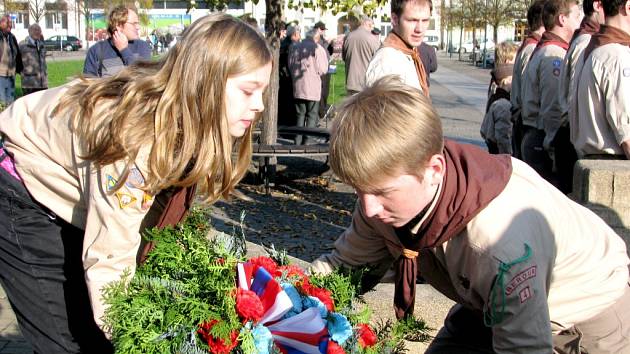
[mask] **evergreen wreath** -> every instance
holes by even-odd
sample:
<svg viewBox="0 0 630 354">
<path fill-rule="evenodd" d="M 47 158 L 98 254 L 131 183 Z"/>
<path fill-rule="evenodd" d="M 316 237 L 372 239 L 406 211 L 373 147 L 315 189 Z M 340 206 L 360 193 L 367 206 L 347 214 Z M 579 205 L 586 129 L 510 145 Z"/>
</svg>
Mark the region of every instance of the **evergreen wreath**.
<svg viewBox="0 0 630 354">
<path fill-rule="evenodd" d="M 210 227 L 206 210 L 195 208 L 180 226 L 148 230 L 146 238 L 156 243 L 143 265 L 139 265 L 133 277 L 127 271 L 120 280 L 109 284 L 102 291 L 108 308 L 105 314 L 105 329 L 111 333 L 116 353 L 230 353 L 259 354 L 296 352 L 377 354 L 382 353 L 405 353 L 404 340 L 426 341 L 428 328 L 422 320 L 410 318 L 398 322 L 388 321 L 369 326 L 371 310 L 362 301 L 359 292 L 362 270 L 351 271 L 340 269 L 328 275 L 308 275 L 303 269 L 288 263 L 286 252 L 269 249 L 270 257 L 247 258 L 244 234 L 231 236 L 219 233 L 212 239 L 208 238 Z"/>
</svg>

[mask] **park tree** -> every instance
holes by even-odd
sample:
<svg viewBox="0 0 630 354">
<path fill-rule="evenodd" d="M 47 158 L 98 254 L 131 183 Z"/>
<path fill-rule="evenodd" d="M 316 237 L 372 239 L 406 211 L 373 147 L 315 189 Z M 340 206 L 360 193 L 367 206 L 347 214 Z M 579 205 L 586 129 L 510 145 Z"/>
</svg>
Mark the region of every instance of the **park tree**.
<svg viewBox="0 0 630 354">
<path fill-rule="evenodd" d="M 514 16 L 517 11 L 514 6 L 513 2 L 509 0 L 486 0 L 486 4 L 484 17 L 488 23 L 493 27 L 493 40 L 496 44 L 498 41 L 498 28 L 502 25 L 506 25 L 514 22 Z"/>
</svg>

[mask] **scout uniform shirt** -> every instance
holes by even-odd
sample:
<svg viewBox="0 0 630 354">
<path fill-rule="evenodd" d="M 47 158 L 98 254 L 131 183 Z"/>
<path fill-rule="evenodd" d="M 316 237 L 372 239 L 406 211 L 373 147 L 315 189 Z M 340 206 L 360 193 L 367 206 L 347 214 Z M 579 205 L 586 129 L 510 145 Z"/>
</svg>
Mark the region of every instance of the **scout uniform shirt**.
<svg viewBox="0 0 630 354">
<path fill-rule="evenodd" d="M 101 294 L 102 287 L 113 281 L 117 281 L 125 270 L 135 271 L 136 258 L 141 241 L 141 225 L 155 198 L 141 190 L 147 170 L 142 158 L 132 163 L 127 179 L 121 180 L 125 164 L 121 162 L 101 167 L 81 158 L 85 153 L 85 148 L 69 128 L 70 122 L 68 114 L 51 117 L 53 110 L 73 82 L 60 87 L 31 94 L 18 100 L 0 115 L 0 130 L 5 138 L 5 146 L 13 153 L 16 167 L 27 189 L 34 199 L 44 205 L 62 219 L 85 231 L 82 257 L 87 285 L 96 323 L 102 325 L 101 318 L 104 312 Z M 110 104 L 101 104 L 95 108 L 94 117 L 111 108 Z M 119 183 L 123 184 L 121 188 L 114 192 L 114 187 Z"/>
<path fill-rule="evenodd" d="M 366 87 L 370 86 L 377 80 L 387 75 L 398 75 L 403 82 L 408 85 L 416 88 L 422 91 L 420 83 L 412 57 L 403 53 L 399 50 L 389 47 L 380 47 L 376 52 L 369 64 L 367 70 L 365 77 L 365 83 Z"/>
<path fill-rule="evenodd" d="M 575 125 L 571 127 L 571 138 L 579 157 L 590 154 L 604 154 L 625 156 L 620 144 L 630 138 L 630 47 L 615 43 L 611 43 L 597 48 L 588 56 L 578 82 L 575 104 L 577 109 Z"/>
<path fill-rule="evenodd" d="M 522 98 L 521 96 L 522 92 L 523 78 L 527 65 L 530 61 L 531 55 L 535 48 L 538 42 L 533 38 L 528 38 L 530 43 L 523 43 L 526 45 L 517 53 L 514 65 L 512 79 L 511 95 L 510 99 L 512 106 L 512 110 L 515 111 L 522 109 Z"/>
<path fill-rule="evenodd" d="M 561 107 L 563 122 L 568 119 L 571 128 L 576 120 L 576 110 L 571 108 L 575 99 L 578 83 L 582 69 L 584 65 L 584 50 L 588 44 L 592 35 L 586 33 L 578 36 L 572 41 L 568 51 L 563 62 L 561 73 L 560 86 L 558 99 Z"/>
<path fill-rule="evenodd" d="M 559 80 L 561 71 L 561 66 L 569 44 L 563 41 L 566 47 L 559 46 L 561 39 L 549 32 L 545 32 L 543 39 L 534 52 L 526 69 L 521 88 L 523 124 L 541 130 L 545 130 L 546 135 L 545 140 L 551 141 L 561 123 L 561 111 L 558 99 Z M 555 36 L 557 40 L 544 43 L 545 37 Z"/>
<path fill-rule="evenodd" d="M 602 220 L 591 211 L 574 202 L 544 180 L 531 168 L 520 160 L 512 158 L 512 174 L 504 190 L 471 220 L 460 234 L 439 246 L 422 250 L 417 258 L 419 271 L 429 284 L 454 301 L 472 309 L 488 313 L 491 321 L 494 352 L 515 354 L 550 353 L 552 349 L 552 333 L 585 321 L 602 312 L 623 296 L 628 286 L 628 258 L 624 241 Z M 367 218 L 358 204 L 354 212 L 351 226 L 337 239 L 332 253 L 321 256 L 313 264 L 314 271 L 329 272 L 336 266 L 378 265 L 400 257 L 403 247 L 393 227 L 373 218 Z M 427 212 L 434 208 L 438 195 Z"/>
</svg>

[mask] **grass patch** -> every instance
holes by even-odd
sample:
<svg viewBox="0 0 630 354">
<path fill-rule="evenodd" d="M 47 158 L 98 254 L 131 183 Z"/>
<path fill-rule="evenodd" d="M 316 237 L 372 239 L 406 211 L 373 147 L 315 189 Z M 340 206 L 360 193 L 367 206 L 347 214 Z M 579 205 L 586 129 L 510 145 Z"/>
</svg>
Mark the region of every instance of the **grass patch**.
<svg viewBox="0 0 630 354">
<path fill-rule="evenodd" d="M 75 60 L 53 61 L 48 62 L 48 82 L 49 88 L 60 86 L 70 81 L 82 73 L 84 60 L 82 59 Z M 21 79 L 19 73 L 16 77 L 16 97 L 22 96 Z"/>
<path fill-rule="evenodd" d="M 335 63 L 336 65 L 336 73 L 331 76 L 330 86 L 329 90 L 328 103 L 332 105 L 340 103 L 346 96 L 345 79 L 345 63 L 340 60 Z"/>
</svg>

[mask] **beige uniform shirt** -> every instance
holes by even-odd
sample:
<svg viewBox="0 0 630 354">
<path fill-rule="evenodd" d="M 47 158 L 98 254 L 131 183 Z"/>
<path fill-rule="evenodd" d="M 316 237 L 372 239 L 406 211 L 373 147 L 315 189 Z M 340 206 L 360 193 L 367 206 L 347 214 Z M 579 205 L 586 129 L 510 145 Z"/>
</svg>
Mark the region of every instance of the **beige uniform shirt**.
<svg viewBox="0 0 630 354">
<path fill-rule="evenodd" d="M 576 124 L 571 126 L 571 138 L 579 157 L 588 154 L 606 154 L 625 155 L 620 144 L 630 138 L 630 48 L 620 44 L 612 43 L 596 48 L 586 60 L 578 82 L 575 104 L 577 109 Z"/>
<path fill-rule="evenodd" d="M 104 308 L 101 297 L 101 288 L 110 282 L 118 280 L 125 269 L 135 272 L 136 256 L 141 241 L 140 226 L 154 198 L 138 188 L 143 185 L 146 168 L 142 161 L 132 165 L 131 173 L 121 189 L 114 193 L 113 186 L 119 181 L 125 165 L 118 163 L 100 168 L 92 163 L 81 158 L 85 150 L 81 143 L 69 129 L 69 118 L 65 116 L 51 117 L 51 112 L 71 84 L 60 87 L 35 93 L 19 99 L 0 115 L 0 130 L 5 138 L 5 146 L 14 155 L 16 167 L 32 197 L 51 210 L 60 218 L 85 231 L 83 243 L 83 266 L 95 319 L 100 326 Z M 104 105 L 96 108 L 96 114 L 109 108 Z"/>
<path fill-rule="evenodd" d="M 554 137 L 561 120 L 561 111 L 558 96 L 559 81 L 562 62 L 567 51 L 555 44 L 549 44 L 541 48 L 534 53 L 526 69 L 521 88 L 523 124 L 538 129 L 545 130 L 546 135 L 545 140 L 546 143 L 550 142 Z"/>
<path fill-rule="evenodd" d="M 571 109 L 576 93 L 578 80 L 584 64 L 583 54 L 592 36 L 591 34 L 583 33 L 573 40 L 566 54 L 562 65 L 560 81 L 560 88 L 558 92 L 558 98 L 562 114 L 561 124 L 568 120 L 570 125 L 573 125 L 576 117 L 575 109 Z"/>
<path fill-rule="evenodd" d="M 624 293 L 628 285 L 628 258 L 624 241 L 595 214 L 571 200 L 539 176 L 535 171 L 520 160 L 512 159 L 513 171 L 506 188 L 476 216 L 471 220 L 460 234 L 438 247 L 421 251 L 419 258 L 419 269 L 424 278 L 438 290 L 458 303 L 480 311 L 491 308 L 504 313 L 504 318 L 492 327 L 494 351 L 498 353 L 552 353 L 552 333 L 592 318 L 617 301 Z M 352 224 L 339 238 L 332 253 L 321 256 L 314 263 L 314 270 L 326 272 L 339 265 L 357 266 L 367 264 L 376 264 L 398 258 L 403 248 L 393 228 L 363 214 L 358 206 L 354 212 Z M 497 277 L 503 277 L 503 291 L 493 286 Z M 499 266 L 512 264 L 505 273 L 500 275 Z M 498 301 L 492 302 L 490 294 L 496 292 Z M 505 293 L 505 310 L 501 311 L 503 303 L 501 293 Z M 522 261 L 513 263 L 522 257 Z"/>
<path fill-rule="evenodd" d="M 524 47 L 522 51 L 517 55 L 513 68 L 512 84 L 511 95 L 511 99 L 512 109 L 515 111 L 522 108 L 522 100 L 521 95 L 522 91 L 523 79 L 526 67 L 537 44 L 535 42 Z"/>
<path fill-rule="evenodd" d="M 365 81 L 366 86 L 370 86 L 377 80 L 387 75 L 398 75 L 405 84 L 416 88 L 422 91 L 413 59 L 410 55 L 407 55 L 398 50 L 391 47 L 381 47 L 375 54 L 368 66 Z"/>
</svg>

